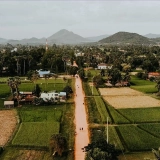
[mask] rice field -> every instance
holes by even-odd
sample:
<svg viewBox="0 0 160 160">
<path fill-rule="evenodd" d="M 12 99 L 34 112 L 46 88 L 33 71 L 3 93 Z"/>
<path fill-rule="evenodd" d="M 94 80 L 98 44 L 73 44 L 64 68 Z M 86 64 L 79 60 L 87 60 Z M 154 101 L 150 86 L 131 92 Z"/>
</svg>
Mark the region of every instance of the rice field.
<svg viewBox="0 0 160 160">
<path fill-rule="evenodd" d="M 160 101 L 156 99 L 146 95 L 138 91 L 136 91 L 130 88 L 103 88 L 98 90 L 100 91 L 100 92 L 103 97 L 109 104 L 117 109 L 122 108 L 142 108 L 155 107 L 159 107 L 160 105 Z"/>
<path fill-rule="evenodd" d="M 20 146 L 31 146 L 44 147 L 48 147 L 50 137 L 54 134 L 58 134 L 60 129 L 60 123 L 58 122 L 24 122 L 23 124 L 22 122 L 17 133 L 14 138 L 12 142 L 13 145 Z"/>
</svg>

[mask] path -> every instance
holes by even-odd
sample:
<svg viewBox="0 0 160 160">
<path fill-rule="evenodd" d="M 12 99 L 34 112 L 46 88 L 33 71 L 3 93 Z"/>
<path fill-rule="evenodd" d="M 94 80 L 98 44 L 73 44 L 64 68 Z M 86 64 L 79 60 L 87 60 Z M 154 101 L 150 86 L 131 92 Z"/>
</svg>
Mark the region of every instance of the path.
<svg viewBox="0 0 160 160">
<path fill-rule="evenodd" d="M 89 135 L 88 130 L 87 117 L 84 102 L 84 98 L 85 96 L 82 87 L 82 83 L 80 77 L 76 78 L 75 83 L 76 88 L 75 91 L 76 92 L 75 99 L 75 123 L 76 127 L 75 144 L 75 160 L 84 160 L 85 158 L 85 152 L 83 152 L 82 148 L 85 146 L 87 146 L 89 142 Z M 83 131 L 82 129 L 83 126 Z M 81 131 L 80 129 L 81 127 Z"/>
</svg>

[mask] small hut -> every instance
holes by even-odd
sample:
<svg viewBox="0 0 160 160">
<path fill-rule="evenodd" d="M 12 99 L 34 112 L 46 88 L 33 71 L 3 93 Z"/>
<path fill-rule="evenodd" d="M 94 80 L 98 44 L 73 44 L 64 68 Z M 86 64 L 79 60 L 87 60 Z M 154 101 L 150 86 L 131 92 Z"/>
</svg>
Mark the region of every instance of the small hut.
<svg viewBox="0 0 160 160">
<path fill-rule="evenodd" d="M 14 108 L 14 101 L 4 101 L 4 107 L 7 108 Z"/>
</svg>

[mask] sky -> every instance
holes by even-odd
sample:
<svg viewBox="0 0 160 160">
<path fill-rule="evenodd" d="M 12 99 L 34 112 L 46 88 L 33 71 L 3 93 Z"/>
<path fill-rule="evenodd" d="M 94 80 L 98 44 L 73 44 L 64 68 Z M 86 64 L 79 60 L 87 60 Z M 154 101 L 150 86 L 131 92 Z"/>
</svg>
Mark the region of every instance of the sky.
<svg viewBox="0 0 160 160">
<path fill-rule="evenodd" d="M 83 37 L 89 37 L 102 35 L 106 34 L 110 35 L 120 31 L 124 31 L 128 32 L 137 33 L 143 35 L 150 33 L 160 34 L 160 1 L 142 0 L 143 1 L 133 0 L 119 0 L 115 1 L 107 0 L 91 0 L 93 1 L 85 0 L 82 1 L 78 0 L 71 1 L 69 0 L 63 0 L 57 1 L 53 0 L 47 1 L 38 0 L 34 1 L 30 0 L 31 1 L 18 1 L 12 0 L 8 1 L 0 0 L 0 38 L 13 39 L 19 39 L 35 37 L 37 38 L 48 37 L 52 35 L 62 29 L 66 29 L 75 33 Z"/>
</svg>

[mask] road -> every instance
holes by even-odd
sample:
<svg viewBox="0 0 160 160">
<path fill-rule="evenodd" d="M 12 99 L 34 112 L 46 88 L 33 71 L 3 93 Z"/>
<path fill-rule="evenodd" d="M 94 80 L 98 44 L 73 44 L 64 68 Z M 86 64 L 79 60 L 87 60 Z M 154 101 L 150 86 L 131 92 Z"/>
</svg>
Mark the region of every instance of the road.
<svg viewBox="0 0 160 160">
<path fill-rule="evenodd" d="M 84 98 L 85 96 L 82 87 L 82 82 L 80 78 L 76 78 L 75 83 L 76 88 L 75 91 L 75 123 L 76 127 L 75 142 L 75 160 L 84 160 L 85 158 L 85 152 L 83 152 L 82 148 L 85 146 L 87 146 L 89 142 L 89 134 L 88 129 L 87 116 L 85 108 Z"/>
</svg>

